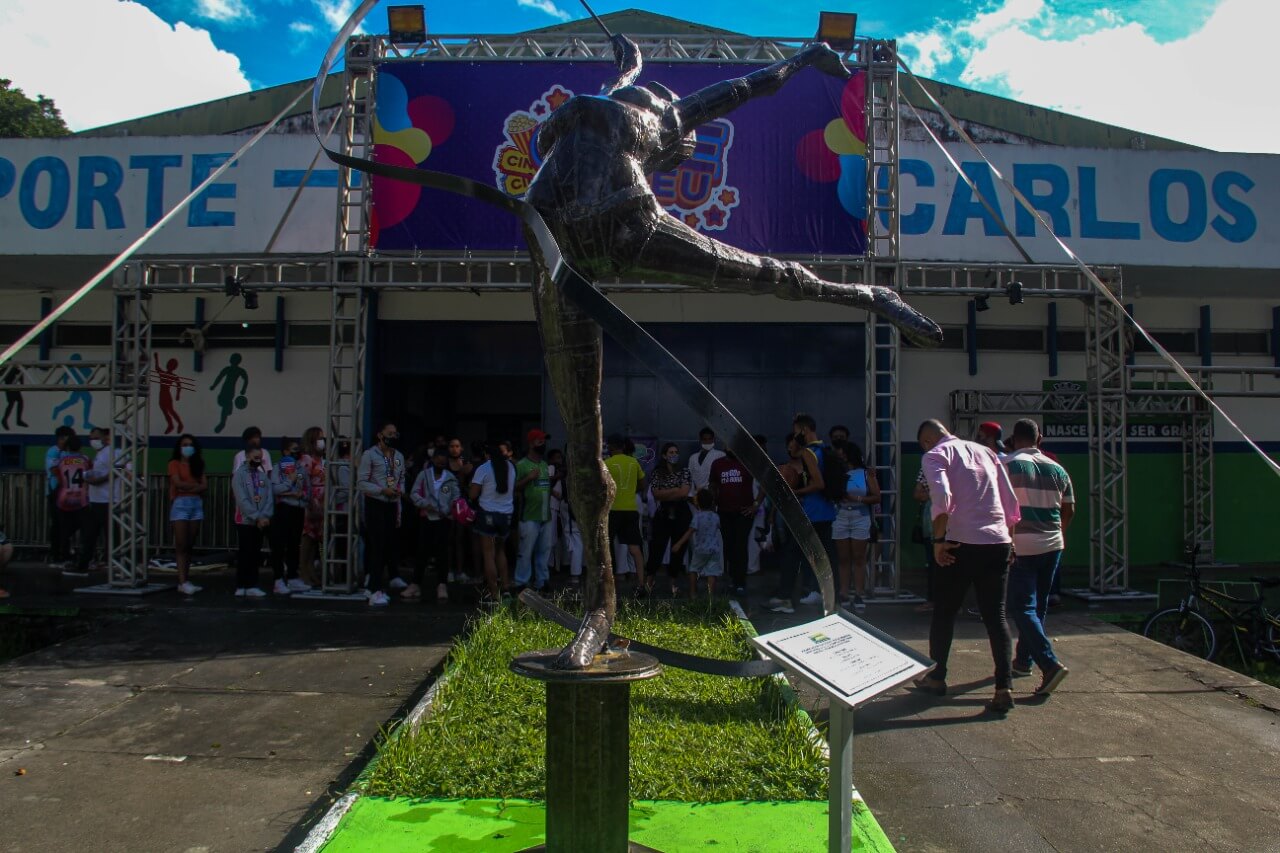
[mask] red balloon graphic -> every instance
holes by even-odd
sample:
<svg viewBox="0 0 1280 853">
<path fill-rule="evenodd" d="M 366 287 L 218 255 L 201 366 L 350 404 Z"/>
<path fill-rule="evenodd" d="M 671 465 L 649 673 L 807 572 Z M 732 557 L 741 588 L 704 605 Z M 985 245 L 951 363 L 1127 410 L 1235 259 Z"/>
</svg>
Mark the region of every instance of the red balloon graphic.
<svg viewBox="0 0 1280 853">
<path fill-rule="evenodd" d="M 838 180 L 840 176 L 840 165 L 838 156 L 826 144 L 823 128 L 807 133 L 797 144 L 796 155 L 797 163 L 802 173 L 811 180 L 822 183 L 829 183 Z"/>
<path fill-rule="evenodd" d="M 410 100 L 408 104 L 408 115 L 413 126 L 422 130 L 430 137 L 433 148 L 440 146 L 450 137 L 455 125 L 455 116 L 452 106 L 445 99 L 432 95 L 421 95 Z"/>
</svg>

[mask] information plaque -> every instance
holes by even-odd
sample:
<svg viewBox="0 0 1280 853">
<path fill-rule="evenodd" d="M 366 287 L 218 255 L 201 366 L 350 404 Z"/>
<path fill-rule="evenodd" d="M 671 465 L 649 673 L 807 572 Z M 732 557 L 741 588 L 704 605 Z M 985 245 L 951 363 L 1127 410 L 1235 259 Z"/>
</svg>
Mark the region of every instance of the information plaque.
<svg viewBox="0 0 1280 853">
<path fill-rule="evenodd" d="M 929 670 L 933 665 L 928 659 L 867 623 L 836 613 L 808 623 L 752 638 L 752 642 L 767 656 L 814 685 L 834 700 L 853 708 Z"/>
</svg>

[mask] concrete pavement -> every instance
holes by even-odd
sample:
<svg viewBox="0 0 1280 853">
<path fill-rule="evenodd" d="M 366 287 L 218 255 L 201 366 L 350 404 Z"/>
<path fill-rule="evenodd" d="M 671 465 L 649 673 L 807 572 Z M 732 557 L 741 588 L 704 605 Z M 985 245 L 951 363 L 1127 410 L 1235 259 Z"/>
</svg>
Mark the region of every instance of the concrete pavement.
<svg viewBox="0 0 1280 853">
<path fill-rule="evenodd" d="M 0 665 L 0 848 L 10 851 L 236 851 L 290 849 L 367 762 L 378 728 L 404 712 L 416 701 L 466 619 L 466 609 L 434 605 L 399 605 L 371 614 L 366 606 L 264 601 L 238 606 L 228 592 L 207 592 L 187 604 L 171 592 L 140 599 L 141 611 L 114 618 L 102 629 Z M 14 599 L 32 605 L 46 599 L 36 594 Z M 92 599 L 95 607 L 130 603 L 114 600 Z M 56 596 L 61 607 L 87 597 Z"/>
</svg>

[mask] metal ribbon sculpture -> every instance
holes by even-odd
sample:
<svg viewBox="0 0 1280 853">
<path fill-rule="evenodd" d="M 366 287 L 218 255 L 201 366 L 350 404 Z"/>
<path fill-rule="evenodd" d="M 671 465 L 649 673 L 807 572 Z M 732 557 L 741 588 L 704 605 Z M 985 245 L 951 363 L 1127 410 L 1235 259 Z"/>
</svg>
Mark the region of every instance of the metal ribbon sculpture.
<svg viewBox="0 0 1280 853">
<path fill-rule="evenodd" d="M 330 46 L 316 79 L 312 101 L 313 122 L 320 145 L 331 160 L 354 170 L 472 197 L 520 217 L 538 275 L 533 287 L 535 309 L 551 383 L 568 432 L 569 500 L 582 529 L 586 564 L 585 614 L 580 621 L 528 590 L 520 597 L 538 613 L 578 631 L 557 662 L 565 668 L 585 668 L 612 637 L 616 598 L 605 521 L 615 488 L 599 456 L 603 441 L 599 400 L 602 371 L 602 330 L 667 384 L 720 435 L 759 482 L 819 579 L 826 614 L 836 611 L 831 564 L 798 499 L 745 427 L 680 361 L 609 300 L 588 277 L 634 273 L 714 291 L 777 295 L 781 298 L 819 300 L 865 308 L 888 318 L 913 340 L 928 347 L 941 341 L 941 330 L 886 288 L 826 283 L 800 265 L 751 255 L 691 230 L 662 210 L 648 186 L 649 173 L 675 167 L 692 153 L 693 129 L 759 95 L 773 93 L 795 72 L 810 64 L 836 77 L 850 75 L 838 56 L 825 45 L 811 44 L 788 59 L 738 79 L 719 83 L 681 100 L 660 84 L 633 86 L 642 66 L 637 46 L 624 36 L 611 36 L 620 73 L 596 96 L 573 97 L 544 123 L 537 142 L 544 161 L 523 202 L 471 179 L 428 170 L 393 166 L 332 151 L 318 135 L 321 86 L 343 45 L 377 0 L 363 0 Z M 631 642 L 631 646 L 676 667 L 715 674 L 754 677 L 782 671 L 771 661 L 741 662 L 702 658 Z"/>
</svg>

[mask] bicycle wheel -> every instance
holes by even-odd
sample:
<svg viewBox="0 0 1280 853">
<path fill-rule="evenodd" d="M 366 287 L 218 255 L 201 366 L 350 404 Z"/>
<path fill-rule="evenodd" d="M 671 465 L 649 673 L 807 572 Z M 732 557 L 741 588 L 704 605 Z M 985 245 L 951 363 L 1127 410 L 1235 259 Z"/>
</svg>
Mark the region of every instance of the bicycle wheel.
<svg viewBox="0 0 1280 853">
<path fill-rule="evenodd" d="M 1280 663 L 1280 628 L 1271 622 L 1267 622 L 1265 634 L 1267 647 L 1265 651 L 1269 651 L 1271 655 L 1277 663 Z"/>
<path fill-rule="evenodd" d="M 1206 660 L 1212 660 L 1216 650 L 1216 636 L 1212 625 L 1204 616 L 1193 610 L 1185 610 L 1178 608 L 1169 608 L 1154 613 L 1147 619 L 1142 632 L 1144 636 Z"/>
</svg>

